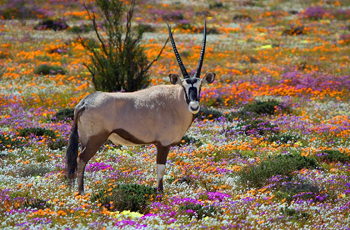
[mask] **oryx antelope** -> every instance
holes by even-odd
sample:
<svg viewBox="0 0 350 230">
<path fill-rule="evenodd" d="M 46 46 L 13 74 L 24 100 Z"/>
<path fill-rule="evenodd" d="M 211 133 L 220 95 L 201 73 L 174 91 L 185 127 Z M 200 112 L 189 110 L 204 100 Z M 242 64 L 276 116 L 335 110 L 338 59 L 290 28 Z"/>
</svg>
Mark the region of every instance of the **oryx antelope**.
<svg viewBox="0 0 350 230">
<path fill-rule="evenodd" d="M 198 65 L 194 75 L 190 76 L 187 72 L 178 52 L 171 31 L 170 26 L 168 24 L 169 35 L 176 58 L 181 70 L 183 76 L 183 80 L 176 74 L 169 74 L 170 81 L 174 85 L 159 85 L 135 92 L 129 93 L 114 93 L 96 92 L 87 96 L 79 102 L 75 109 L 74 116 L 74 122 L 72 127 L 66 152 L 66 164 L 67 176 L 70 185 L 74 185 L 74 175 L 77 171 L 78 192 L 82 195 L 84 194 L 84 187 L 83 182 L 85 166 L 90 159 L 95 155 L 97 151 L 105 142 L 108 139 L 117 145 L 125 145 L 129 146 L 149 144 L 155 144 L 157 151 L 156 161 L 157 163 L 157 185 L 159 190 L 163 192 L 163 177 L 165 173 L 165 166 L 170 146 L 174 145 L 180 142 L 193 121 L 195 114 L 199 112 L 200 108 L 199 102 L 200 98 L 201 84 L 206 83 L 212 83 L 215 78 L 215 73 L 208 73 L 202 78 L 200 78 L 201 70 L 205 52 L 206 40 L 206 26 L 204 26 L 204 35 L 200 57 Z M 79 137 L 82 145 L 82 151 L 78 157 L 78 143 Z"/>
</svg>

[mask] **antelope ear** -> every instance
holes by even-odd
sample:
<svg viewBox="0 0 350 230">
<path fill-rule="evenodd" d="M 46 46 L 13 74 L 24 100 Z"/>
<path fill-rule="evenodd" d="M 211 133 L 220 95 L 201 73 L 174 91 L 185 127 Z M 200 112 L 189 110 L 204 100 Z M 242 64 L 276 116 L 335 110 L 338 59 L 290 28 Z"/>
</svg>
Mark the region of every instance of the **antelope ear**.
<svg viewBox="0 0 350 230">
<path fill-rule="evenodd" d="M 216 74 L 211 72 L 209 73 L 208 73 L 203 77 L 202 82 L 203 83 L 208 83 L 208 84 L 212 83 L 215 79 Z"/>
<path fill-rule="evenodd" d="M 169 74 L 170 82 L 175 85 L 176 84 L 181 84 L 181 81 L 179 75 L 175 74 Z"/>
</svg>

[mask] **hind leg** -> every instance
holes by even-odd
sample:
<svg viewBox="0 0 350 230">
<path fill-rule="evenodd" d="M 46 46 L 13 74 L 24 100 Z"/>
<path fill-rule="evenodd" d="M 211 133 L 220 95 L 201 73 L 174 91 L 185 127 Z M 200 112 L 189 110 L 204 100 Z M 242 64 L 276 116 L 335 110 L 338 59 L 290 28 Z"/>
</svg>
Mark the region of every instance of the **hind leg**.
<svg viewBox="0 0 350 230">
<path fill-rule="evenodd" d="M 104 144 L 108 137 L 109 136 L 105 134 L 101 134 L 99 135 L 93 136 L 89 138 L 85 146 L 86 146 L 78 157 L 77 162 L 77 175 L 78 191 L 80 195 L 84 195 L 84 175 L 85 167 L 87 163 L 96 153 L 99 148 L 100 148 L 102 144 Z"/>
</svg>

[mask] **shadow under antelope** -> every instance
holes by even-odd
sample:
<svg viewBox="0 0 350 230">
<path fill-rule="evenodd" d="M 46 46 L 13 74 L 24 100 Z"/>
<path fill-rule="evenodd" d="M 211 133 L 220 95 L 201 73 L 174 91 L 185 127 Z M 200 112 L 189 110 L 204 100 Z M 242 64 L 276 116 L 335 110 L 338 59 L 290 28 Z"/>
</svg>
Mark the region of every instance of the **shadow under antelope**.
<svg viewBox="0 0 350 230">
<path fill-rule="evenodd" d="M 83 182 L 85 167 L 88 161 L 95 155 L 97 151 L 108 139 L 117 145 L 135 146 L 136 145 L 155 144 L 157 151 L 156 161 L 157 163 L 157 185 L 159 190 L 163 192 L 163 177 L 165 173 L 165 166 L 170 147 L 179 143 L 192 123 L 196 114 L 199 112 L 200 108 L 199 104 L 201 87 L 202 83 L 212 83 L 215 78 L 215 73 L 207 73 L 202 79 L 200 76 L 205 52 L 206 42 L 206 23 L 203 32 L 204 35 L 200 57 L 198 65 L 195 73 L 192 77 L 188 74 L 179 54 L 169 25 L 168 24 L 169 35 L 176 58 L 181 70 L 183 76 L 183 80 L 176 74 L 169 74 L 171 85 L 159 85 L 135 92 L 127 93 L 116 93 L 96 92 L 87 96 L 79 102 L 75 109 L 74 116 L 74 122 L 72 127 L 66 152 L 66 174 L 70 186 L 74 186 L 74 177 L 77 172 L 78 191 L 80 195 L 84 195 L 84 186 Z M 78 156 L 78 144 L 80 138 L 82 150 Z"/>
</svg>

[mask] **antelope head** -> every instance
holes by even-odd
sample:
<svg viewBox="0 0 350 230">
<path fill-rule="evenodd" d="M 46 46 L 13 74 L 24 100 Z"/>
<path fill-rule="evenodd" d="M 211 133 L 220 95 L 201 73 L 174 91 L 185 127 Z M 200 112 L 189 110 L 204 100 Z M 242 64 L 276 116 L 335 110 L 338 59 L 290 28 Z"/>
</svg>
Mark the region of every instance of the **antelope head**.
<svg viewBox="0 0 350 230">
<path fill-rule="evenodd" d="M 178 84 L 182 86 L 184 90 L 185 94 L 185 99 L 188 105 L 189 111 L 193 114 L 197 114 L 200 109 L 199 100 L 200 102 L 200 97 L 201 85 L 204 83 L 212 83 L 215 78 L 216 73 L 208 73 L 202 78 L 200 78 L 201 70 L 204 58 L 206 42 L 206 24 L 205 22 L 204 31 L 204 35 L 201 52 L 199 62 L 196 70 L 194 75 L 192 77 L 188 74 L 186 69 L 177 50 L 175 42 L 173 38 L 170 26 L 168 24 L 169 35 L 176 58 L 182 72 L 183 78 L 181 78 L 176 74 L 170 74 L 169 77 L 172 84 Z"/>
</svg>

